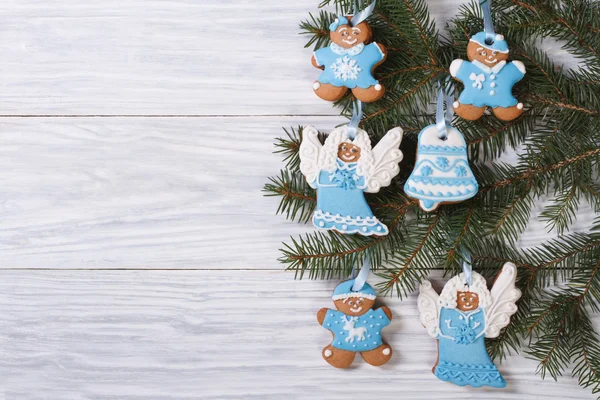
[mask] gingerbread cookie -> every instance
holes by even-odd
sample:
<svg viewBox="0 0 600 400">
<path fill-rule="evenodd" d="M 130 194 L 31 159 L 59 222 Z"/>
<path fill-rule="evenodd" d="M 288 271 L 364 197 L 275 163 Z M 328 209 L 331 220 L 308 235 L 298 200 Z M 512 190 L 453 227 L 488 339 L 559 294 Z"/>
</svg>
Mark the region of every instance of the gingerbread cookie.
<svg viewBox="0 0 600 400">
<path fill-rule="evenodd" d="M 425 211 L 433 211 L 441 204 L 461 202 L 474 196 L 478 190 L 478 184 L 469 166 L 466 143 L 460 132 L 451 126 L 447 126 L 447 135 L 445 139 L 439 137 L 436 125 L 430 125 L 422 130 L 418 138 L 417 156 L 415 166 L 404 186 L 405 193 L 409 196 L 420 200 L 420 207 Z"/>
<path fill-rule="evenodd" d="M 493 40 L 486 40 L 486 32 L 479 32 L 470 39 L 467 50 L 468 61 L 458 59 L 453 61 L 450 66 L 450 74 L 457 80 L 462 82 L 465 87 L 458 100 L 453 105 L 456 113 L 466 120 L 477 120 L 482 116 L 487 107 L 491 107 L 497 118 L 507 121 L 517 118 L 523 111 L 523 105 L 512 94 L 513 85 L 524 77 L 526 70 L 524 64 L 519 61 L 507 62 L 509 50 L 507 43 L 502 35 L 497 34 Z"/>
<path fill-rule="evenodd" d="M 517 310 L 516 302 L 522 294 L 515 286 L 517 272 L 515 264 L 506 263 L 490 291 L 484 278 L 473 271 L 470 284 L 463 272 L 446 283 L 440 296 L 433 288 L 430 282 L 424 281 L 421 286 L 418 301 L 418 308 L 421 314 L 421 323 L 427 328 L 429 335 L 438 340 L 438 359 L 432 371 L 440 379 L 461 386 L 469 385 L 475 387 L 487 386 L 501 388 L 506 386 L 506 382 L 488 355 L 484 339 L 497 337 L 502 329 L 508 325 L 511 317 Z"/>
<path fill-rule="evenodd" d="M 383 328 L 391 323 L 392 315 L 391 311 L 386 306 L 375 309 L 372 308 L 375 302 L 376 295 L 374 289 L 366 282 L 360 291 L 352 291 L 355 280 L 349 280 L 337 285 L 332 297 L 336 310 L 322 308 L 317 314 L 318 323 L 333 333 L 333 341 L 321 351 L 323 358 L 331 365 L 337 368 L 346 368 L 351 365 L 358 352 L 366 362 L 374 366 L 380 366 L 388 362 L 392 356 L 392 348 L 382 341 L 381 332 Z"/>
<path fill-rule="evenodd" d="M 402 128 L 395 128 L 389 131 L 372 150 L 368 133 L 358 128 L 354 139 L 350 139 L 347 125 L 336 129 L 326 139 L 324 145 L 319 142 L 317 129 L 307 125 L 303 131 L 303 137 L 300 149 L 300 170 L 305 176 L 310 186 L 317 189 L 317 206 L 312 219 L 314 226 L 319 229 L 335 230 L 341 233 L 382 236 L 388 234 L 388 228 L 375 217 L 365 199 L 365 192 L 376 193 L 382 187 L 390 184 L 392 178 L 399 173 L 399 162 L 403 156 L 399 148 L 403 133 Z"/>
<path fill-rule="evenodd" d="M 367 23 L 363 21 L 352 26 L 351 17 L 339 16 L 330 26 L 330 36 L 332 43 L 328 47 L 317 50 L 312 57 L 313 66 L 324 70 L 313 85 L 314 92 L 321 98 L 330 101 L 338 101 L 350 88 L 357 99 L 364 102 L 373 102 L 381 98 L 385 94 L 385 89 L 373 76 L 373 70 L 385 60 L 387 52 L 384 46 L 375 42 L 371 43 L 372 35 L 371 29 Z"/>
</svg>

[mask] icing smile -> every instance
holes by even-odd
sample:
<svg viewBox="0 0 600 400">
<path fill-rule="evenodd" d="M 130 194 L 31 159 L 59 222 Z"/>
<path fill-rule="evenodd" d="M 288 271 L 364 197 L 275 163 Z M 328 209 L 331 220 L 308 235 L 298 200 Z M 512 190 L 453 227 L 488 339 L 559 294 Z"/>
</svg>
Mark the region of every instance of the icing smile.
<svg viewBox="0 0 600 400">
<path fill-rule="evenodd" d="M 492 60 L 485 59 L 484 61 L 487 63 L 488 63 L 492 64 L 497 62 L 498 61 L 496 58 Z"/>
<path fill-rule="evenodd" d="M 344 153 L 341 155 L 341 159 L 344 161 L 353 161 L 355 156 L 354 154 L 350 153 Z"/>
<path fill-rule="evenodd" d="M 358 40 L 359 39 L 355 38 L 351 40 L 345 39 L 342 40 L 343 42 L 348 44 L 351 45 L 357 42 Z"/>
<path fill-rule="evenodd" d="M 350 311 L 354 312 L 352 313 L 357 313 L 361 311 L 362 311 L 363 308 L 361 307 L 357 307 L 359 308 L 350 308 Z"/>
</svg>

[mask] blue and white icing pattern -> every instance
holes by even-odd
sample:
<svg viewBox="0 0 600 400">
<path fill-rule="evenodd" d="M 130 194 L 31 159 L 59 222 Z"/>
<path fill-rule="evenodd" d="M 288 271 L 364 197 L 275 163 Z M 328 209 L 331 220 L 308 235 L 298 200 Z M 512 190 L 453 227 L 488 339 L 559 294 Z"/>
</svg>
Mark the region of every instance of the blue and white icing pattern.
<svg viewBox="0 0 600 400">
<path fill-rule="evenodd" d="M 366 89 L 379 83 L 372 75 L 373 68 L 379 63 L 384 60 L 385 55 L 376 43 L 371 43 L 367 45 L 361 43 L 349 49 L 346 49 L 334 43 L 327 47 L 319 49 L 314 53 L 314 57 L 318 66 L 324 67 L 324 71 L 319 75 L 318 82 L 325 84 L 330 84 L 337 87 L 345 87 L 352 89 L 357 87 Z"/>
<path fill-rule="evenodd" d="M 374 216 L 364 196 L 364 191 L 366 187 L 364 176 L 359 175 L 357 171 L 357 163 L 346 163 L 337 158 L 336 163 L 337 167 L 333 172 L 321 171 L 318 176 L 316 182 L 318 192 L 316 209 L 312 219 L 314 226 L 321 229 L 335 230 L 342 233 L 350 234 L 357 233 L 363 235 L 388 235 L 388 228 Z"/>
<path fill-rule="evenodd" d="M 466 145 L 463 136 L 453 127 L 447 127 L 448 136 L 446 140 L 439 139 L 436 125 L 430 125 L 419 133 L 416 164 L 404 187 L 405 192 L 408 196 L 418 199 L 423 210 L 428 211 L 436 209 L 440 203 L 450 203 L 462 201 L 472 197 L 478 192 L 478 184 L 469 166 Z"/>
<path fill-rule="evenodd" d="M 388 234 L 388 228 L 375 217 L 365 198 L 365 193 L 376 193 L 383 187 L 388 186 L 399 171 L 399 162 L 403 156 L 399 148 L 403 133 L 401 128 L 395 128 L 388 131 L 375 147 L 371 148 L 370 139 L 366 131 L 358 128 L 354 139 L 350 139 L 347 126 L 340 127 L 331 132 L 322 146 L 317 131 L 313 126 L 306 126 L 303 130 L 303 137 L 300 149 L 300 169 L 310 186 L 317 189 L 317 206 L 311 221 L 317 229 L 334 230 L 341 233 L 380 236 Z M 342 145 L 353 146 L 361 150 L 357 159 L 342 160 L 337 154 Z"/>
<path fill-rule="evenodd" d="M 476 272 L 472 272 L 470 285 L 463 272 L 448 281 L 439 296 L 427 280 L 422 282 L 417 303 L 420 314 L 420 322 L 427 330 L 429 335 L 438 340 L 438 360 L 433 371 L 437 378 L 460 386 L 485 387 L 503 388 L 507 384 L 488 354 L 485 343 L 485 338 L 496 338 L 509 323 L 511 316 L 517 312 L 516 302 L 522 294 L 515 286 L 517 274 L 516 266 L 511 263 L 505 263 L 492 288 L 488 290 L 485 278 Z M 474 295 L 477 295 L 478 302 L 473 304 Z M 460 307 L 458 301 L 459 293 L 462 298 Z"/>
<path fill-rule="evenodd" d="M 381 334 L 382 329 L 390 324 L 391 322 L 383 310 L 380 308 L 375 310 L 371 309 L 364 314 L 357 316 L 349 316 L 337 310 L 328 310 L 322 326 L 331 331 L 333 334 L 332 346 L 339 349 L 356 352 L 370 351 L 383 345 Z"/>
</svg>

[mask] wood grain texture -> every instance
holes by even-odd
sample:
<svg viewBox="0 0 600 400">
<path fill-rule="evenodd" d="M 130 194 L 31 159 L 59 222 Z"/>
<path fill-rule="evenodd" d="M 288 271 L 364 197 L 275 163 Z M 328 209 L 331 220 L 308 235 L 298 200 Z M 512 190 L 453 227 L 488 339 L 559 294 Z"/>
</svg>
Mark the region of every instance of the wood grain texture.
<svg viewBox="0 0 600 400">
<path fill-rule="evenodd" d="M 382 368 L 371 367 L 358 358 L 351 370 L 335 370 L 322 360 L 320 351 L 331 339 L 330 333 L 317 324 L 315 314 L 320 307 L 332 307 L 330 296 L 336 283 L 332 281 L 294 281 L 291 273 L 260 271 L 0 271 L 0 388 L 5 391 L 7 400 L 70 399 L 320 399 L 374 398 L 379 399 L 535 399 L 594 399 L 569 376 L 562 377 L 557 383 L 534 376 L 536 363 L 518 355 L 511 356 L 499 366 L 510 385 L 506 390 L 476 390 L 458 387 L 437 380 L 430 371 L 436 356 L 435 340 L 429 337 L 418 319 L 415 294 L 405 300 L 383 299 L 395 315 L 392 324 L 383 331 L 384 337 L 394 348 L 394 359 Z"/>
<path fill-rule="evenodd" d="M 265 198 L 261 190 L 268 176 L 276 175 L 283 166 L 280 156 L 273 154 L 273 138 L 284 133 L 280 126 L 297 126 L 308 121 L 302 117 L 255 117 L 251 118 L 202 118 L 190 119 L 166 118 L 0 118 L 0 188 L 0 250 L 4 268 L 114 268 L 209 269 L 278 269 L 283 267 L 276 261 L 282 241 L 313 230 L 311 226 L 286 221 L 284 216 L 274 216 L 279 198 Z M 533 218 L 519 245 L 534 246 L 553 236 L 535 216 L 543 209 L 541 202 L 533 212 Z M 338 117 L 311 117 L 310 122 L 326 132 L 345 120 Z M 591 210 L 583 208 L 575 229 L 584 231 L 593 219 Z"/>
</svg>

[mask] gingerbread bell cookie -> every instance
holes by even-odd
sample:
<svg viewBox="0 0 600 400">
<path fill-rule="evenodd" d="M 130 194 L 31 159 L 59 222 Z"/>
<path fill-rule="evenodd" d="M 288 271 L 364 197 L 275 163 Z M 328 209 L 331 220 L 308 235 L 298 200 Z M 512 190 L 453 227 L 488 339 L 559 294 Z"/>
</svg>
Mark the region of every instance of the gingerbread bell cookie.
<svg viewBox="0 0 600 400">
<path fill-rule="evenodd" d="M 329 364 L 337 368 L 346 368 L 351 365 L 358 352 L 366 362 L 374 366 L 380 366 L 388 362 L 392 356 L 392 348 L 382 341 L 382 329 L 390 324 L 392 319 L 392 314 L 388 307 L 373 308 L 376 297 L 375 291 L 369 284 L 365 283 L 360 290 L 352 290 L 356 280 L 352 279 L 341 283 L 336 288 L 332 297 L 336 309 L 322 308 L 317 314 L 318 323 L 332 332 L 333 338 L 332 342 L 322 350 L 322 356 Z"/>
<path fill-rule="evenodd" d="M 329 26 L 331 42 L 330 46 L 317 50 L 312 57 L 312 65 L 323 70 L 317 81 L 313 85 L 314 92 L 321 98 L 330 101 L 336 101 L 342 98 L 349 88 L 353 94 L 358 100 L 365 102 L 373 102 L 381 98 L 385 92 L 384 87 L 373 76 L 374 69 L 384 61 L 387 55 L 387 50 L 382 44 L 370 43 L 372 36 L 371 28 L 364 20 L 370 13 L 361 12 L 353 16 L 340 16 Z"/>
<path fill-rule="evenodd" d="M 486 386 L 501 388 L 506 386 L 506 382 L 490 358 L 486 349 L 485 338 L 497 338 L 501 330 L 509 324 L 510 318 L 517 310 L 516 302 L 522 294 L 515 286 L 517 272 L 515 264 L 506 263 L 490 291 L 488 290 L 486 280 L 480 275 L 474 272 L 460 274 L 447 282 L 439 296 L 429 281 L 424 281 L 420 287 L 418 302 L 421 323 L 427 328 L 429 335 L 438 340 L 438 359 L 432 371 L 437 378 L 461 386 L 481 387 Z"/>
<path fill-rule="evenodd" d="M 463 118 L 469 120 L 477 120 L 484 114 L 486 107 L 490 107 L 497 118 L 507 121 L 517 118 L 523 111 L 523 105 L 512 95 L 512 87 L 525 76 L 526 70 L 524 64 L 519 61 L 508 62 L 509 52 L 508 44 L 502 35 L 496 34 L 493 38 L 489 38 L 486 32 L 479 32 L 470 39 L 467 49 L 467 54 L 469 61 L 458 59 L 453 61 L 450 66 L 450 74 L 457 80 L 464 84 L 464 88 L 457 101 L 453 104 L 456 113 Z"/>
</svg>

